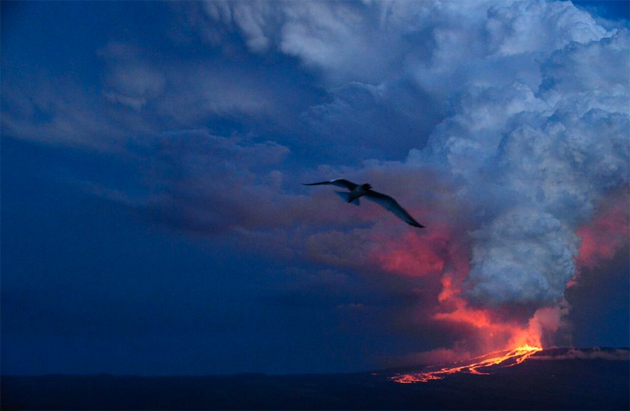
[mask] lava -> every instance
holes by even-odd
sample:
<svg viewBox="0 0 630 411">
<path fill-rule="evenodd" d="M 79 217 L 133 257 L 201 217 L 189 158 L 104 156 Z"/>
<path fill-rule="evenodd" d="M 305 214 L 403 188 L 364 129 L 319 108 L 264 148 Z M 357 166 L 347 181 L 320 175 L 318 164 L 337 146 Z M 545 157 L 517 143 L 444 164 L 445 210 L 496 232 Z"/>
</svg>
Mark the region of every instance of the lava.
<svg viewBox="0 0 630 411">
<path fill-rule="evenodd" d="M 478 375 L 489 375 L 493 369 L 511 367 L 520 364 L 535 353 L 542 350 L 542 348 L 526 344 L 510 351 L 498 351 L 483 355 L 464 362 L 460 362 L 447 366 L 442 366 L 436 370 L 428 370 L 420 373 L 398 374 L 391 378 L 396 382 L 402 383 L 427 382 L 433 380 L 438 380 L 442 379 L 447 375 L 458 373 L 466 373 Z"/>
</svg>

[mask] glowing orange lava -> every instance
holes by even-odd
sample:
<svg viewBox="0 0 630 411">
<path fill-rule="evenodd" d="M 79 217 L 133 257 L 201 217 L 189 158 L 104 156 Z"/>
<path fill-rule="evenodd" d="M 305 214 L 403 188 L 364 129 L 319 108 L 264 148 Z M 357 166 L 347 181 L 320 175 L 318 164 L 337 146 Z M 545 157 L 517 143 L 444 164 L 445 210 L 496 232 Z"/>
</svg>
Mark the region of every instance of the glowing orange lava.
<svg viewBox="0 0 630 411">
<path fill-rule="evenodd" d="M 436 370 L 429 370 L 419 373 L 399 374 L 391 378 L 396 382 L 402 383 L 427 382 L 431 380 L 437 380 L 442 379 L 447 375 L 463 372 L 466 373 L 480 375 L 489 375 L 491 370 L 499 368 L 505 368 L 520 364 L 535 353 L 543 349 L 539 347 L 534 347 L 526 344 L 510 351 L 500 351 L 487 354 L 465 362 L 456 363 L 449 366 L 443 366 Z"/>
</svg>

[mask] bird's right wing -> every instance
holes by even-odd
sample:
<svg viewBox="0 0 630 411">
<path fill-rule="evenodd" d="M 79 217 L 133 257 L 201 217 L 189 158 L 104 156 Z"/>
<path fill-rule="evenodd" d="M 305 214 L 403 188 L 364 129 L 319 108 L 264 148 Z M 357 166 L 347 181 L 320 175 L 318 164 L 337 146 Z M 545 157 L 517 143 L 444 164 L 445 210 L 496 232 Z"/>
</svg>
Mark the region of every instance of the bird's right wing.
<svg viewBox="0 0 630 411">
<path fill-rule="evenodd" d="M 391 212 L 404 221 L 412 226 L 420 228 L 424 228 L 424 226 L 418 222 L 393 198 L 387 195 L 371 190 L 370 190 L 363 196 L 375 202 L 387 210 Z"/>
<path fill-rule="evenodd" d="M 346 188 L 351 191 L 355 189 L 358 185 L 348 180 L 344 179 L 334 179 L 334 180 L 312 183 L 303 183 L 303 185 L 313 186 L 314 185 L 334 185 L 340 187 Z"/>
</svg>

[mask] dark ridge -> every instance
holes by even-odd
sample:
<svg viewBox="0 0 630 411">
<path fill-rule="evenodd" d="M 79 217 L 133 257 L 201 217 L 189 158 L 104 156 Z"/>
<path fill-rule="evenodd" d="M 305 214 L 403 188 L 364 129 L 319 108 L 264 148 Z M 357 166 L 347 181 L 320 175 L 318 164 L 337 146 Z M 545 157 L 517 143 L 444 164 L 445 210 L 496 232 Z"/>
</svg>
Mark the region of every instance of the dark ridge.
<svg viewBox="0 0 630 411">
<path fill-rule="evenodd" d="M 559 348 L 548 348 L 538 352 L 533 356 L 560 356 L 569 354 L 574 352 L 577 353 L 582 353 L 587 355 L 591 354 L 595 355 L 597 353 L 607 353 L 613 355 L 617 355 L 625 353 L 626 355 L 630 353 L 630 349 L 626 347 L 619 348 L 607 347 L 578 348 L 573 348 L 561 347 Z"/>
<path fill-rule="evenodd" d="M 542 360 L 528 360 L 517 366 L 501 369 L 490 375 L 453 374 L 442 380 L 411 384 L 399 384 L 390 380 L 397 370 L 347 374 L 270 376 L 264 374 L 248 373 L 225 376 L 188 376 L 154 377 L 120 376 L 105 374 L 89 375 L 2 376 L 1 405 L 3 410 L 145 410 L 150 409 L 173 410 L 322 409 L 458 409 L 535 410 L 558 409 L 571 410 L 599 409 L 608 410 L 629 408 L 630 364 L 627 357 L 616 355 L 629 349 L 597 348 L 581 349 L 555 348 L 536 353 Z"/>
</svg>

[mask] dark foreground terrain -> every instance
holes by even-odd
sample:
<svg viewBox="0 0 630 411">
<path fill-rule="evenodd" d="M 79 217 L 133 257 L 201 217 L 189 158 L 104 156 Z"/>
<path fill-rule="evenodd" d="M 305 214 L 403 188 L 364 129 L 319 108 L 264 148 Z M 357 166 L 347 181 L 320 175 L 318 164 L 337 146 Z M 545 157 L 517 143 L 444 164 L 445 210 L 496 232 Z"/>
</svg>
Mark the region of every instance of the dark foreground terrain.
<svg viewBox="0 0 630 411">
<path fill-rule="evenodd" d="M 455 374 L 444 379 L 425 383 L 401 384 L 390 381 L 393 372 L 317 375 L 268 376 L 260 374 L 245 374 L 229 376 L 187 377 L 147 377 L 100 375 L 92 376 L 56 375 L 38 376 L 2 376 L 2 409 L 10 410 L 41 409 L 81 409 L 85 410 L 114 409 L 136 410 L 157 409 L 423 409 L 579 409 L 629 410 L 630 364 L 626 355 L 618 356 L 595 353 L 591 350 L 580 350 L 585 355 L 566 355 L 567 351 L 545 350 L 517 366 L 498 370 L 492 375 L 482 376 L 466 374 Z M 618 355 L 619 350 L 609 350 Z"/>
</svg>

